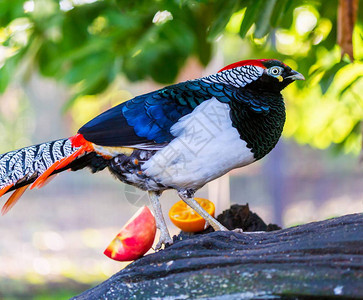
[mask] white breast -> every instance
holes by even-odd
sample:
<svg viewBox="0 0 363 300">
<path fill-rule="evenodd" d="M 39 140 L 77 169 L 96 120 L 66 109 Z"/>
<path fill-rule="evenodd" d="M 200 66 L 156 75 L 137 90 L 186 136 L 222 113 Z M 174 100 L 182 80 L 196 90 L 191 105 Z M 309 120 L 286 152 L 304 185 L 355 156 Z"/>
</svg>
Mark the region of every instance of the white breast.
<svg viewBox="0 0 363 300">
<path fill-rule="evenodd" d="M 176 138 L 167 146 L 158 152 L 148 161 L 143 166 L 145 174 L 152 177 L 162 184 L 176 188 L 190 188 L 197 189 L 212 180 L 223 175 L 234 168 L 243 166 L 251 163 L 255 160 L 252 152 L 246 146 L 246 142 L 240 139 L 238 131 L 233 127 L 229 114 L 230 109 L 228 104 L 222 103 L 214 98 L 210 100 L 206 101 L 201 104 L 191 113 L 183 117 L 171 128 L 171 132 Z"/>
</svg>

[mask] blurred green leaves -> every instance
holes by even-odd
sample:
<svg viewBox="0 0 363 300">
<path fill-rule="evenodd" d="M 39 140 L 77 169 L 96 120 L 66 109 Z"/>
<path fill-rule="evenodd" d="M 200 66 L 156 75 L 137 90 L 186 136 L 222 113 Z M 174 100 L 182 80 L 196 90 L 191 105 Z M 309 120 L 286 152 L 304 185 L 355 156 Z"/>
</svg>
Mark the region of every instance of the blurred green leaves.
<svg viewBox="0 0 363 300">
<path fill-rule="evenodd" d="M 329 88 L 333 81 L 338 71 L 344 67 L 348 65 L 348 63 L 344 61 L 340 61 L 332 66 L 327 70 L 325 70 L 325 72 L 321 79 L 320 79 L 319 83 L 323 94 L 325 94 Z"/>
<path fill-rule="evenodd" d="M 287 123 L 286 135 L 295 137 L 298 141 L 320 147 L 327 147 L 333 142 L 345 143 L 354 140 L 356 145 L 360 144 L 356 131 L 363 116 L 360 106 L 362 101 L 359 91 L 362 87 L 363 34 L 362 25 L 362 4 L 359 8 L 358 19 L 353 32 L 354 64 L 347 58 L 341 59 L 340 48 L 337 42 L 337 26 L 338 0 L 325 1 L 311 0 L 139 0 L 132 1 L 120 0 L 20 0 L 0 1 L 0 93 L 4 92 L 10 83 L 19 78 L 25 78 L 35 70 L 46 76 L 63 82 L 71 88 L 72 96 L 64 109 L 70 109 L 76 100 L 85 95 L 99 95 L 109 88 L 121 74 L 131 81 L 150 79 L 162 84 L 173 83 L 188 58 L 195 56 L 204 67 L 209 63 L 217 46 L 222 48 L 227 63 L 248 58 L 275 58 L 283 60 L 308 78 L 307 83 L 299 82 L 286 92 L 288 109 L 295 120 Z M 338 140 L 332 132 L 326 135 L 334 119 L 340 119 L 339 113 L 333 109 L 339 106 L 344 111 L 350 125 L 343 130 Z M 311 129 L 308 124 L 323 124 L 314 119 L 326 105 L 316 105 L 320 101 L 328 101 L 331 108 L 321 114 L 327 119 L 320 131 Z M 305 98 L 314 97 L 315 101 L 308 101 L 302 106 L 302 94 Z M 346 74 L 341 78 L 340 73 Z"/>
</svg>

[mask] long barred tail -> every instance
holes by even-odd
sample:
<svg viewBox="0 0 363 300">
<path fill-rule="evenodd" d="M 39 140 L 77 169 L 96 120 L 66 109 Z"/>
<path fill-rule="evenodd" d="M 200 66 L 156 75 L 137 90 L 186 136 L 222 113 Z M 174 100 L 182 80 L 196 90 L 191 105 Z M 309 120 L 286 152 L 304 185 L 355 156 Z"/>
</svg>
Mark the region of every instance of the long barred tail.
<svg viewBox="0 0 363 300">
<path fill-rule="evenodd" d="M 2 208 L 2 215 L 10 210 L 29 186 L 31 184 L 30 189 L 37 187 L 42 187 L 49 179 L 52 174 L 57 173 L 63 169 L 66 169 L 68 165 L 78 157 L 86 152 L 93 152 L 93 145 L 84 139 L 82 135 L 78 134 L 70 138 L 63 139 L 23 148 L 0 155 L 0 197 L 8 191 L 15 190 Z"/>
</svg>

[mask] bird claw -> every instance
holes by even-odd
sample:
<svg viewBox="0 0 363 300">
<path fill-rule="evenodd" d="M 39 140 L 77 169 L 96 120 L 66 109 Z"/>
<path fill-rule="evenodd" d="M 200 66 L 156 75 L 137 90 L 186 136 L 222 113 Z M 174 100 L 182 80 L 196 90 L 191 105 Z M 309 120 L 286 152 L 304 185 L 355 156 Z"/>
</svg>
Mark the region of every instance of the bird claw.
<svg viewBox="0 0 363 300">
<path fill-rule="evenodd" d="M 246 233 L 242 230 L 244 229 L 238 228 L 236 228 L 232 230 L 233 232 L 240 233 Z"/>
<path fill-rule="evenodd" d="M 162 232 L 161 231 L 159 240 L 154 249 L 156 251 L 161 250 L 163 245 L 164 245 L 164 249 L 167 245 L 169 245 L 173 244 L 173 240 L 171 238 L 168 233 L 164 233 Z"/>
</svg>

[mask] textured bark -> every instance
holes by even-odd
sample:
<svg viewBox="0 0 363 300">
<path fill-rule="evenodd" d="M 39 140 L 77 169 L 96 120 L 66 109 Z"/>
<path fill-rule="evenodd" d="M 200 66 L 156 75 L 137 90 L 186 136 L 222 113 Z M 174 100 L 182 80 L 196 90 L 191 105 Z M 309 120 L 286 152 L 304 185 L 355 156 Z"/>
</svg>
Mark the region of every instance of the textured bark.
<svg viewBox="0 0 363 300">
<path fill-rule="evenodd" d="M 177 241 L 166 249 L 139 259 L 104 282 L 74 298 L 79 300 L 84 299 L 193 299 L 197 298 L 240 299 L 263 299 L 267 297 L 308 298 L 314 297 L 318 300 L 322 297 L 347 298 L 363 298 L 363 214 L 354 214 L 277 231 L 245 234 L 233 232 L 214 232 L 202 235 L 196 235 Z"/>
<path fill-rule="evenodd" d="M 353 42 L 352 38 L 354 27 L 356 21 L 358 9 L 358 0 L 340 0 L 338 8 L 337 33 L 337 41 L 341 48 L 341 55 L 348 54 L 350 59 L 354 60 L 353 53 Z"/>
</svg>

